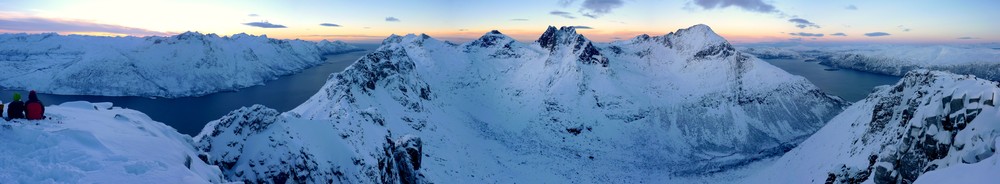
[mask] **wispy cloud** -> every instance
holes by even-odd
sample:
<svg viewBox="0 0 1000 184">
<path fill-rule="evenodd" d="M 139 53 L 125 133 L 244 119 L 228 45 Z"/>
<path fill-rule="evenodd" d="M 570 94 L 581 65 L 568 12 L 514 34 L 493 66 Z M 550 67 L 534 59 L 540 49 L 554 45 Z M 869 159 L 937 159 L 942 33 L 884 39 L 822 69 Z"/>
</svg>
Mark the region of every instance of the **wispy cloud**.
<svg viewBox="0 0 1000 184">
<path fill-rule="evenodd" d="M 257 17 L 260 15 L 256 14 L 248 14 L 248 16 L 253 17 Z"/>
<path fill-rule="evenodd" d="M 884 32 L 869 32 L 871 33 L 866 33 L 863 35 L 870 37 L 874 37 L 887 36 L 891 35 L 891 34 Z"/>
<path fill-rule="evenodd" d="M 967 36 L 963 37 L 959 37 L 955 39 L 967 40 L 976 39 L 981 39 L 977 37 L 972 37 Z"/>
<path fill-rule="evenodd" d="M 911 29 L 903 25 L 896 26 L 899 28 L 904 32 L 910 32 L 911 30 Z"/>
<path fill-rule="evenodd" d="M 385 21 L 390 22 L 400 22 L 401 20 L 397 18 L 393 17 L 387 17 L 386 16 Z"/>
<path fill-rule="evenodd" d="M 800 32 L 798 33 L 788 33 L 791 35 L 796 36 L 813 37 L 822 37 L 825 35 L 822 33 L 810 33 Z"/>
<path fill-rule="evenodd" d="M 766 3 L 761 0 L 694 0 L 693 3 L 705 9 L 725 8 L 733 6 L 740 8 L 747 11 L 757 12 L 764 13 L 780 13 L 773 5 Z"/>
<path fill-rule="evenodd" d="M 592 27 L 588 26 L 570 26 L 573 27 L 575 29 L 593 29 Z"/>
<path fill-rule="evenodd" d="M 804 19 L 800 18 L 792 18 L 794 19 L 790 19 L 787 21 L 794 23 L 796 27 L 800 28 L 801 29 L 808 28 L 806 27 L 820 28 L 820 26 L 814 23 Z"/>
<path fill-rule="evenodd" d="M 620 0 L 585 0 L 582 5 L 580 12 L 583 15 L 592 18 L 597 18 L 604 15 L 610 13 L 614 9 L 622 7 L 624 5 L 624 1 Z"/>
<path fill-rule="evenodd" d="M 567 7 L 573 4 L 576 0 L 559 0 L 558 2 L 559 6 L 563 7 Z"/>
<path fill-rule="evenodd" d="M 318 25 L 321 25 L 319 26 L 334 27 L 342 27 L 341 25 L 332 23 L 322 23 Z"/>
<path fill-rule="evenodd" d="M 287 28 L 286 26 L 278 24 L 274 24 L 269 22 L 263 21 L 259 22 L 253 22 L 244 23 L 242 24 L 255 27 L 266 28 Z"/>
<path fill-rule="evenodd" d="M 839 32 L 837 33 L 831 34 L 831 36 L 848 36 L 844 33 Z"/>
<path fill-rule="evenodd" d="M 514 19 L 510 19 L 510 21 L 528 21 L 529 19 L 520 18 L 516 18 Z"/>
<path fill-rule="evenodd" d="M 462 32 L 467 31 L 469 30 L 467 29 L 458 29 L 458 31 Z"/>
<path fill-rule="evenodd" d="M 849 5 L 845 7 L 845 9 L 850 10 L 858 10 L 858 8 L 854 5 Z"/>
<path fill-rule="evenodd" d="M 577 17 L 572 16 L 572 14 L 568 12 L 560 11 L 552 11 L 548 14 L 555 15 L 570 19 L 574 19 Z"/>
<path fill-rule="evenodd" d="M 146 29 L 122 26 L 118 25 L 104 24 L 80 20 L 45 18 L 41 17 L 13 16 L 5 16 L 0 19 L 0 30 L 24 32 L 61 32 L 65 33 L 82 32 L 94 32 L 120 34 L 139 36 L 164 35 L 168 35 L 172 33 L 154 31 Z"/>
</svg>

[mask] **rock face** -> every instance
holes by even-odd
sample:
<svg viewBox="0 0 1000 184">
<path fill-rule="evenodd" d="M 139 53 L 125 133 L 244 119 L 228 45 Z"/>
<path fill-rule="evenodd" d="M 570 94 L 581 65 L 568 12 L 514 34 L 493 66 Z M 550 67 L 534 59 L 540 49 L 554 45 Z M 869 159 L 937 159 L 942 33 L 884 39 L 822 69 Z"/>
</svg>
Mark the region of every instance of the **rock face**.
<svg viewBox="0 0 1000 184">
<path fill-rule="evenodd" d="M 214 34 L 203 34 L 195 32 L 186 32 L 170 37 L 107 37 L 47 34 L 0 34 L 0 68 L 0 87 L 11 89 L 32 89 L 44 93 L 76 95 L 171 97 L 197 96 L 217 92 L 234 90 L 259 84 L 324 63 L 322 55 L 361 50 L 341 42 L 323 41 L 319 43 L 297 40 L 282 40 L 244 34 L 220 37 Z"/>
<path fill-rule="evenodd" d="M 291 137 L 301 144 L 319 166 L 336 165 L 351 182 L 505 183 L 523 181 L 547 183 L 582 182 L 654 182 L 670 176 L 719 171 L 785 152 L 817 129 L 846 106 L 841 99 L 824 94 L 803 78 L 788 74 L 760 60 L 739 52 L 703 24 L 661 36 L 640 36 L 631 40 L 608 43 L 595 43 L 576 33 L 572 27 L 550 28 L 534 43 L 521 43 L 497 31 L 490 32 L 476 40 L 460 45 L 437 40 L 426 35 L 389 36 L 378 50 L 363 57 L 343 72 L 334 74 L 320 91 L 301 106 L 277 116 L 288 122 L 276 121 L 269 126 L 309 126 L 307 132 L 325 133 L 282 133 L 278 131 L 253 137 Z M 213 147 L 207 153 L 216 158 L 239 147 L 218 147 L 225 144 L 267 145 L 270 141 L 236 134 L 223 128 L 222 135 L 233 139 L 207 139 L 217 128 L 208 127 L 203 131 L 199 142 Z M 267 173 L 270 163 L 252 165 L 237 161 L 226 173 L 234 173 L 233 168 L 248 169 L 243 172 Z M 344 148 L 343 153 L 308 148 L 328 146 Z M 312 176 L 322 181 L 333 178 L 320 171 Z M 244 149 L 241 155 L 260 155 L 256 151 Z M 226 174 L 235 178 L 256 178 L 246 175 Z"/>
<path fill-rule="evenodd" d="M 911 183 L 924 173 L 958 164 L 976 163 L 993 155 L 996 149 L 993 142 L 1000 134 L 1000 111 L 995 100 L 1000 94 L 1000 83 L 938 71 L 917 70 L 907 73 L 897 85 L 881 87 L 867 98 L 855 104 L 833 119 L 822 129 L 778 161 L 773 168 L 764 171 L 756 178 L 795 183 L 814 181 L 825 181 L 829 183 L 859 183 L 869 181 L 877 183 Z"/>
<path fill-rule="evenodd" d="M 201 135 L 195 137 L 196 148 L 207 155 L 204 159 L 209 163 L 221 167 L 224 175 L 231 180 L 251 183 L 421 183 L 423 177 L 419 172 L 422 150 L 420 138 L 413 136 L 404 136 L 396 140 L 386 137 L 379 150 L 383 153 L 370 155 L 377 160 L 377 164 L 361 162 L 355 153 L 335 132 L 329 132 L 328 122 L 318 122 L 283 116 L 275 110 L 259 105 L 236 110 L 218 120 L 209 123 Z"/>
</svg>

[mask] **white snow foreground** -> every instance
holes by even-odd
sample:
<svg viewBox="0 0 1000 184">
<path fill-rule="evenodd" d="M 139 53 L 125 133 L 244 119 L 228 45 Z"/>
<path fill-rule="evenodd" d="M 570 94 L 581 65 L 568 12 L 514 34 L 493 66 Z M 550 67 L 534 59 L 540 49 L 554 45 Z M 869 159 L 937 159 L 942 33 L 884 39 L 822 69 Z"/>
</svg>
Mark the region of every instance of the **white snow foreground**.
<svg viewBox="0 0 1000 184">
<path fill-rule="evenodd" d="M 908 73 L 894 86 L 882 86 L 867 98 L 854 104 L 797 147 L 780 158 L 773 165 L 737 183 L 909 183 L 922 180 L 927 176 L 929 183 L 995 183 L 1000 177 L 996 171 L 1000 170 L 996 156 L 997 140 L 1000 135 L 1000 98 L 1000 83 L 985 80 L 966 75 L 959 75 L 938 71 L 916 70 Z"/>
<path fill-rule="evenodd" d="M 896 76 L 901 76 L 911 70 L 924 69 L 940 70 L 960 74 L 971 74 L 989 80 L 1000 81 L 1000 50 L 984 45 L 872 45 L 813 47 L 798 45 L 792 46 L 779 46 L 775 47 L 765 46 L 741 48 L 740 50 L 754 55 L 760 58 L 775 59 L 816 59 L 821 64 L 838 67 Z"/>
<path fill-rule="evenodd" d="M 300 182 L 421 183 L 505 183 L 521 181 L 537 183 L 653 182 L 679 175 L 690 175 L 727 169 L 783 153 L 819 128 L 846 105 L 842 100 L 823 93 L 803 78 L 791 75 L 758 59 L 738 52 L 704 24 L 661 36 L 642 35 L 630 40 L 608 43 L 593 43 L 570 27 L 550 27 L 535 43 L 521 43 L 494 30 L 474 41 L 459 45 L 437 40 L 425 35 L 389 36 L 378 50 L 365 56 L 341 73 L 334 74 L 320 92 L 291 112 L 281 113 L 259 106 L 238 110 L 206 127 L 196 138 L 198 148 L 209 154 L 209 163 L 220 165 L 228 179 L 252 182 L 296 181 Z"/>
<path fill-rule="evenodd" d="M 26 120 L 0 121 L 0 183 L 219 183 L 224 180 L 218 167 L 206 164 L 199 158 L 189 136 L 183 135 L 167 125 L 154 121 L 141 112 L 113 107 L 111 103 L 68 102 L 57 106 L 46 106 L 47 120 L 28 121 Z"/>
<path fill-rule="evenodd" d="M 173 97 L 198 96 L 221 91 L 229 91 L 260 84 L 283 75 L 288 75 L 325 62 L 321 55 L 361 50 L 341 42 L 322 41 L 318 43 L 299 40 L 282 40 L 244 34 L 220 37 L 214 34 L 203 34 L 195 32 L 186 32 L 178 35 L 167 37 L 108 37 L 73 35 L 64 36 L 53 33 L 43 34 L 0 34 L 0 68 L 0 88 L 34 90 L 44 93 L 75 95 Z"/>
</svg>

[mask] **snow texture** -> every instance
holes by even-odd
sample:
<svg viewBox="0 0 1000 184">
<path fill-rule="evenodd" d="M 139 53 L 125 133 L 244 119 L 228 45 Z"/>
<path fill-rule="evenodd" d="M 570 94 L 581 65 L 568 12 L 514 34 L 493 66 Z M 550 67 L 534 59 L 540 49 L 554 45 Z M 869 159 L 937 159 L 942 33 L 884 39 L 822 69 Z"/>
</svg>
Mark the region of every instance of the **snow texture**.
<svg viewBox="0 0 1000 184">
<path fill-rule="evenodd" d="M 794 46 L 760 47 L 748 47 L 740 50 L 765 59 L 814 59 L 825 65 L 858 70 L 888 75 L 901 76 L 910 71 L 918 69 L 926 69 L 947 71 L 959 74 L 971 74 L 989 80 L 1000 81 L 1000 50 L 993 48 L 988 45 L 869 45 L 847 46 L 811 47 L 799 45 Z"/>
<path fill-rule="evenodd" d="M 223 176 L 218 167 L 207 164 L 198 158 L 199 152 L 193 147 L 191 137 L 179 133 L 173 128 L 152 120 L 144 114 L 136 111 L 114 107 L 109 103 L 69 102 L 56 106 L 46 106 L 46 120 L 26 120 L 0 121 L 0 183 L 218 183 L 223 182 Z"/>
<path fill-rule="evenodd" d="M 825 94 L 801 77 L 791 75 L 754 57 L 740 53 L 707 26 L 697 25 L 662 36 L 642 35 L 630 40 L 607 43 L 595 43 L 576 33 L 572 27 L 550 28 L 534 43 L 521 43 L 497 31 L 489 32 L 478 39 L 464 44 L 452 44 L 423 35 L 389 36 L 379 49 L 363 57 L 343 72 L 334 74 L 321 90 L 301 106 L 284 113 L 257 106 L 238 110 L 206 127 L 195 139 L 200 149 L 209 155 L 210 163 L 220 164 L 228 179 L 262 183 L 285 181 L 375 183 L 506 183 L 524 181 L 540 183 L 654 182 L 675 176 L 680 177 L 724 170 L 783 153 L 820 128 L 846 105 L 842 100 Z"/>
<path fill-rule="evenodd" d="M 230 91 L 256 85 L 324 63 L 321 55 L 360 50 L 341 42 L 322 41 L 318 43 L 299 40 L 282 40 L 244 34 L 237 34 L 229 37 L 193 32 L 186 32 L 172 37 L 110 37 L 46 34 L 0 34 L 0 76 L 0 87 L 10 89 L 35 90 L 44 93 L 75 95 L 173 97 L 198 96 L 221 91 Z"/>
<path fill-rule="evenodd" d="M 959 75 L 938 71 L 917 70 L 907 73 L 896 85 L 880 87 L 867 98 L 849 107 L 799 146 L 783 156 L 770 167 L 740 182 L 753 183 L 912 183 L 922 178 L 926 172 L 930 177 L 929 181 L 941 181 L 942 177 L 953 179 L 943 183 L 985 183 L 997 181 L 996 172 L 986 176 L 985 172 L 997 171 L 996 156 L 996 141 L 1000 134 L 1000 109 L 996 98 L 1000 95 L 1000 83 L 976 78 L 968 75 Z M 964 175 L 976 177 L 954 178 Z"/>
</svg>

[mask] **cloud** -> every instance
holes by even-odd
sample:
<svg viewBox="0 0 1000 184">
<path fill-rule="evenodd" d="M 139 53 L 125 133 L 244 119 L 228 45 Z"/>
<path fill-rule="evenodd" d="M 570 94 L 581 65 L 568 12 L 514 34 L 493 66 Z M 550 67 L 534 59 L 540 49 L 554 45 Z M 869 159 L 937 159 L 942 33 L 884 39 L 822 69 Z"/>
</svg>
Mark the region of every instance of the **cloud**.
<svg viewBox="0 0 1000 184">
<path fill-rule="evenodd" d="M 255 22 L 244 23 L 242 24 L 255 27 L 266 28 L 287 28 L 287 27 L 283 25 L 270 23 L 265 21 L 260 21 L 262 22 Z"/>
<path fill-rule="evenodd" d="M 804 19 L 800 18 L 792 18 L 794 19 L 789 19 L 788 21 L 793 23 L 797 25 L 795 26 L 802 29 L 809 27 L 820 28 L 820 26 L 814 23 Z"/>
<path fill-rule="evenodd" d="M 0 18 L 0 30 L 24 32 L 62 32 L 66 33 L 81 32 L 95 32 L 106 33 L 123 34 L 137 36 L 168 35 L 172 33 L 154 31 L 146 29 L 107 24 L 103 24 L 79 20 L 60 19 L 36 17 L 20 17 L 13 16 L 9 17 L 4 17 Z"/>
<path fill-rule="evenodd" d="M 903 25 L 896 26 L 899 28 L 904 32 L 908 32 L 912 30 L 911 29 Z"/>
<path fill-rule="evenodd" d="M 510 21 L 528 21 L 528 19 L 518 18 L 514 18 L 516 19 L 510 19 Z"/>
<path fill-rule="evenodd" d="M 569 26 L 572 27 L 575 29 L 593 29 L 592 27 L 588 26 Z"/>
<path fill-rule="evenodd" d="M 570 19 L 574 19 L 577 17 L 572 16 L 571 13 L 567 12 L 559 11 L 552 11 L 548 14 L 555 15 Z"/>
<path fill-rule="evenodd" d="M 790 33 L 788 34 L 796 36 L 813 37 L 822 37 L 825 35 L 821 33 L 810 33 L 800 32 L 798 33 Z"/>
<path fill-rule="evenodd" d="M 614 9 L 622 7 L 624 5 L 624 1 L 620 0 L 585 0 L 582 5 L 580 12 L 582 15 L 592 18 L 597 18 L 604 15 L 610 13 Z"/>
<path fill-rule="evenodd" d="M 858 10 L 858 8 L 854 5 L 849 5 L 845 7 L 845 9 L 850 10 Z"/>
<path fill-rule="evenodd" d="M 260 15 L 256 14 L 248 14 L 248 16 L 253 17 L 257 17 Z"/>
<path fill-rule="evenodd" d="M 802 41 L 802 38 L 791 38 L 787 40 L 794 41 Z"/>
<path fill-rule="evenodd" d="M 863 35 L 870 37 L 874 37 L 887 36 L 891 35 L 891 34 L 883 32 L 869 32 L 871 33 L 866 33 Z"/>
<path fill-rule="evenodd" d="M 567 7 L 574 3 L 577 0 L 559 0 L 558 2 L 559 6 L 563 7 Z"/>
<path fill-rule="evenodd" d="M 393 17 L 387 17 L 386 16 L 385 21 L 390 22 L 399 22 L 401 21 L 397 18 Z"/>
<path fill-rule="evenodd" d="M 467 29 L 459 29 L 458 31 L 462 32 L 467 31 L 469 30 Z"/>
<path fill-rule="evenodd" d="M 848 36 L 844 33 L 839 32 L 837 33 L 831 34 L 831 36 Z"/>
<path fill-rule="evenodd" d="M 972 37 L 967 36 L 963 37 L 959 37 L 955 39 L 967 40 L 976 39 L 981 39 L 977 37 Z"/>
<path fill-rule="evenodd" d="M 780 13 L 773 5 L 766 3 L 761 0 L 694 0 L 694 4 L 706 9 L 726 8 L 731 6 L 735 6 L 747 11 L 757 12 L 762 13 Z"/>
<path fill-rule="evenodd" d="M 328 23 L 323 23 L 319 24 L 320 26 L 333 27 L 342 27 L 342 26 L 338 24 Z"/>
</svg>

